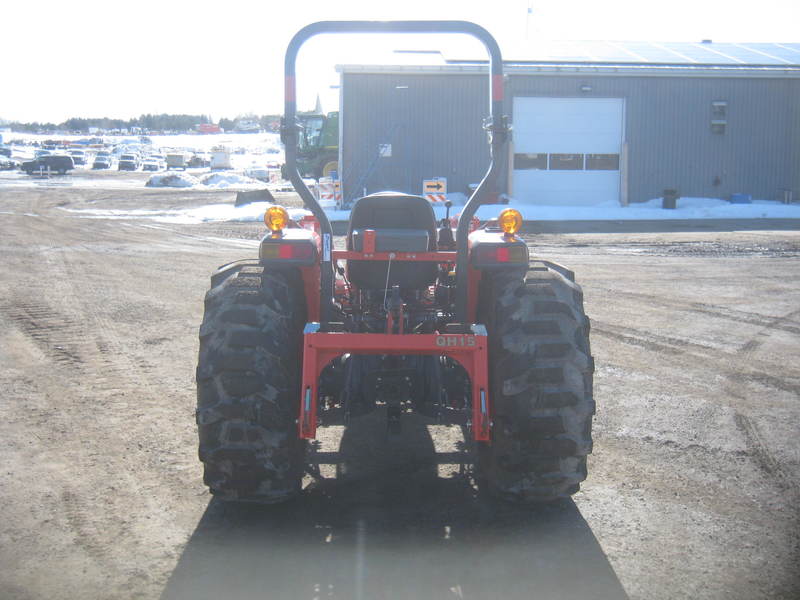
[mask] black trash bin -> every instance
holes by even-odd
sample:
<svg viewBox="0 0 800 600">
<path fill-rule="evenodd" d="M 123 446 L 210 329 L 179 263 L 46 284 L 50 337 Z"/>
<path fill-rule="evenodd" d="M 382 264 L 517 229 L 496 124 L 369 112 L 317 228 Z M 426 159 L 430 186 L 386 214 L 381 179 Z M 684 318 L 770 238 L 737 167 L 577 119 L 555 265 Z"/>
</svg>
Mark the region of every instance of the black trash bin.
<svg viewBox="0 0 800 600">
<path fill-rule="evenodd" d="M 678 198 L 680 197 L 678 191 L 673 189 L 666 189 L 663 191 L 662 204 L 662 209 L 676 209 L 676 203 Z"/>
</svg>

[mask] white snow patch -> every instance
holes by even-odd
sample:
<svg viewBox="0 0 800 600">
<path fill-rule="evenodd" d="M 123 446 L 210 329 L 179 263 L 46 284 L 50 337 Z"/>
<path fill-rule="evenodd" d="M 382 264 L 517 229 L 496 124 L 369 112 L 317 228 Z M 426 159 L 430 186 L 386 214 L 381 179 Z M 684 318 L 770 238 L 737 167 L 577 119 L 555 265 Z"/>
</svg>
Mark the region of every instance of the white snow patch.
<svg viewBox="0 0 800 600">
<path fill-rule="evenodd" d="M 612 220 L 705 219 L 718 218 L 733 219 L 784 218 L 800 218 L 800 205 L 786 205 L 773 201 L 755 201 L 751 204 L 733 204 L 717 199 L 693 198 L 682 198 L 678 209 L 670 210 L 662 209 L 660 199 L 633 206 L 604 205 L 596 207 L 564 207 L 524 205 L 513 201 L 506 205 L 485 205 L 478 210 L 477 215 L 482 222 L 495 217 L 504 209 L 510 207 L 521 211 L 524 219 L 532 221 Z M 118 219 L 129 218 L 147 218 L 162 222 L 192 224 L 207 222 L 244 221 L 262 221 L 265 210 L 273 204 L 266 202 L 255 202 L 237 207 L 231 204 L 216 204 L 192 208 L 171 210 L 89 210 L 63 209 L 86 217 Z M 347 221 L 350 215 L 350 210 L 325 210 L 326 214 L 331 221 Z M 298 220 L 311 212 L 301 208 L 288 208 L 291 219 Z M 433 208 L 437 219 L 444 217 L 446 207 L 437 205 Z M 460 212 L 459 207 L 453 207 L 450 212 L 452 217 Z"/>
<path fill-rule="evenodd" d="M 187 173 L 180 173 L 170 172 L 151 176 L 145 184 L 146 187 L 166 187 L 185 188 L 194 187 L 200 185 L 200 181 L 195 177 Z"/>
<path fill-rule="evenodd" d="M 663 209 L 661 197 L 646 202 L 622 206 L 615 202 L 609 202 L 591 206 L 558 206 L 532 205 L 512 199 L 506 204 L 490 204 L 481 206 L 475 214 L 482 222 L 495 217 L 504 209 L 511 208 L 518 210 L 526 221 L 616 221 L 720 219 L 800 218 L 800 204 L 784 204 L 778 201 L 762 200 L 753 200 L 751 204 L 733 204 L 723 199 L 685 197 L 678 200 L 676 209 Z M 464 193 L 447 194 L 453 205 L 450 210 L 450 216 L 457 216 L 461 211 L 467 199 Z M 325 210 L 331 221 L 345 221 L 349 219 L 350 210 Z M 441 202 L 432 205 L 436 219 L 445 217 L 446 208 Z"/>
<path fill-rule="evenodd" d="M 482 222 L 497 217 L 503 209 L 512 208 L 518 210 L 526 221 L 620 221 L 665 220 L 726 219 L 754 219 L 767 218 L 776 219 L 789 218 L 800 219 L 800 204 L 784 204 L 778 201 L 760 200 L 753 200 L 752 204 L 732 204 L 725 200 L 706 198 L 687 198 L 679 198 L 676 209 L 662 209 L 660 198 L 626 206 L 621 206 L 616 202 L 605 203 L 594 206 L 541 206 L 527 204 L 511 199 L 508 204 L 494 204 L 484 205 L 479 208 L 476 215 Z M 454 203 L 450 210 L 450 216 L 455 216 L 461 213 L 467 197 L 457 192 L 447 196 Z M 330 221 L 348 221 L 350 216 L 350 210 L 337 210 L 333 208 L 323 207 Z M 443 204 L 437 203 L 432 206 L 436 219 L 445 217 L 446 208 Z"/>
<path fill-rule="evenodd" d="M 228 173 L 214 172 L 205 176 L 200 179 L 200 183 L 204 186 L 219 189 L 225 189 L 233 187 L 247 189 L 264 187 L 264 183 L 250 177 L 235 173 Z"/>
<path fill-rule="evenodd" d="M 63 210 L 87 218 L 124 219 L 137 219 L 142 218 L 151 219 L 158 222 L 178 224 L 194 224 L 210 222 L 256 222 L 263 221 L 264 213 L 273 204 L 266 202 L 256 202 L 236 207 L 230 204 L 216 204 L 193 208 L 168 210 L 148 210 L 144 209 L 126 210 L 74 209 L 61 208 Z M 288 212 L 291 219 L 297 221 L 305 215 L 311 215 L 310 211 L 299 208 L 288 208 Z"/>
<path fill-rule="evenodd" d="M 527 204 L 518 200 L 510 199 L 508 205 L 497 204 L 481 206 L 475 215 L 483 221 L 495 217 L 505 208 L 513 208 L 518 209 L 526 221 L 566 221 L 595 220 L 612 221 L 662 220 L 786 218 L 800 218 L 800 204 L 787 205 L 777 201 L 763 200 L 753 200 L 752 204 L 733 204 L 723 199 L 686 197 L 677 199 L 677 209 L 663 209 L 661 198 L 652 199 L 646 202 L 622 206 L 615 202 L 607 202 L 592 206 L 545 206 Z M 433 207 L 437 218 L 444 217 L 445 207 L 437 205 Z M 451 210 L 451 215 L 459 214 L 460 209 L 456 204 Z"/>
</svg>

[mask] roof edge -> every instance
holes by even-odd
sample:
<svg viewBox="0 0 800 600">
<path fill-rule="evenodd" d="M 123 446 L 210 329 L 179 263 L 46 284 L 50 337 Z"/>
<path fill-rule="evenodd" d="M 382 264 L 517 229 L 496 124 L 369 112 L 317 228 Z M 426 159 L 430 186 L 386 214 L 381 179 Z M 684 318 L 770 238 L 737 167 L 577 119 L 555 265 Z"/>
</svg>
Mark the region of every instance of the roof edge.
<svg viewBox="0 0 800 600">
<path fill-rule="evenodd" d="M 505 75 L 529 75 L 536 74 L 562 76 L 574 75 L 671 77 L 782 78 L 800 78 L 800 65 L 704 65 L 696 64 L 664 65 L 625 63 L 592 64 L 582 63 L 557 63 L 547 62 L 529 63 L 508 63 L 504 65 Z M 488 66 L 478 64 L 416 65 L 367 65 L 345 64 L 336 66 L 336 71 L 343 74 L 352 73 L 375 74 L 457 74 L 488 73 Z"/>
</svg>

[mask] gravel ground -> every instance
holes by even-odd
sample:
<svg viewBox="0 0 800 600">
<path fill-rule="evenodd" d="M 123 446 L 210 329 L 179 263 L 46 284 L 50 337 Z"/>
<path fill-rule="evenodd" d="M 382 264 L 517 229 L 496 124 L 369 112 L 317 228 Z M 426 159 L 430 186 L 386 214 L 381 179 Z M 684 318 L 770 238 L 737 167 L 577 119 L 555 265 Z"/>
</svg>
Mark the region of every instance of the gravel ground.
<svg viewBox="0 0 800 600">
<path fill-rule="evenodd" d="M 259 224 L 173 225 L 142 219 L 91 219 L 66 210 L 182 207 L 233 201 L 232 192 L 0 187 L 0 276 L 0 436 L 0 599 L 157 598 L 556 598 L 713 599 L 799 598 L 800 470 L 800 232 L 782 231 L 528 235 L 533 254 L 573 268 L 584 289 L 596 364 L 595 452 L 590 459 L 588 480 L 574 499 L 527 511 L 495 504 L 475 492 L 457 459 L 462 446 L 460 430 L 410 416 L 400 437 L 388 437 L 380 413 L 322 433 L 323 450 L 337 451 L 350 476 L 313 485 L 292 505 L 269 508 L 230 506 L 211 500 L 201 480 L 193 412 L 197 333 L 208 276 L 219 264 L 256 255 Z"/>
</svg>

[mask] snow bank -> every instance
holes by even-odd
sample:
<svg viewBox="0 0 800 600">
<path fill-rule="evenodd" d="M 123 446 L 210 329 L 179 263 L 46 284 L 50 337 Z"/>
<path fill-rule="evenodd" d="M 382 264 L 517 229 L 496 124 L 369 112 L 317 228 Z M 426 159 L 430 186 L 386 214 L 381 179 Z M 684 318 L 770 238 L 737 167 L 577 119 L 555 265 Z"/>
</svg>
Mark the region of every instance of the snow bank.
<svg viewBox="0 0 800 600">
<path fill-rule="evenodd" d="M 647 202 L 621 206 L 616 202 L 607 202 L 592 206 L 552 206 L 527 204 L 511 198 L 508 204 L 492 204 L 481 206 L 475 215 L 482 221 L 494 218 L 505 208 L 516 208 L 526 221 L 620 221 L 720 219 L 800 218 L 800 204 L 784 204 L 778 201 L 760 200 L 753 200 L 751 204 L 733 204 L 723 199 L 686 197 L 677 199 L 677 209 L 663 209 L 661 198 L 652 199 Z M 448 194 L 448 199 L 454 202 L 449 215 L 454 216 L 460 213 L 466 200 L 464 194 Z M 345 221 L 349 219 L 350 210 L 325 210 L 331 221 Z M 442 204 L 434 204 L 433 209 L 437 219 L 444 217 L 447 208 Z"/>
<path fill-rule="evenodd" d="M 254 189 L 263 187 L 263 183 L 249 177 L 234 173 L 210 173 L 199 178 L 184 172 L 168 172 L 151 176 L 145 185 L 149 187 L 164 187 L 226 189 L 234 188 L 243 189 Z"/>
<path fill-rule="evenodd" d="M 200 181 L 195 177 L 186 173 L 164 173 L 154 175 L 149 178 L 145 185 L 147 187 L 166 187 L 185 188 L 194 187 L 200 185 Z"/>
<path fill-rule="evenodd" d="M 190 224 L 209 222 L 262 222 L 267 209 L 274 205 L 267 202 L 258 202 L 236 207 L 229 204 L 218 204 L 176 211 L 170 214 L 154 215 L 154 219 L 163 222 Z M 294 208 L 287 209 L 291 220 L 298 220 L 311 212 L 304 209 Z"/>
<path fill-rule="evenodd" d="M 588 220 L 682 220 L 707 219 L 800 218 L 800 205 L 787 205 L 776 201 L 762 200 L 753 200 L 752 204 L 732 204 L 726 200 L 714 198 L 680 197 L 677 201 L 676 209 L 662 209 L 662 198 L 655 198 L 643 203 L 634 203 L 627 206 L 621 206 L 616 202 L 607 202 L 592 206 L 540 206 L 527 204 L 511 199 L 507 206 L 515 208 L 521 212 L 525 220 L 565 221 Z M 482 220 L 497 215 L 506 205 L 487 205 L 480 208 L 477 215 Z"/>
<path fill-rule="evenodd" d="M 186 209 L 162 210 L 149 210 L 145 209 L 127 210 L 73 209 L 62 208 L 62 210 L 84 217 L 93 218 L 120 219 L 139 219 L 144 218 L 164 223 L 187 224 L 194 224 L 214 222 L 262 222 L 266 210 L 274 204 L 266 202 L 258 202 L 240 206 L 228 204 L 216 204 Z M 305 215 L 311 215 L 310 211 L 299 208 L 287 208 L 291 220 L 299 220 Z"/>
<path fill-rule="evenodd" d="M 200 183 L 205 186 L 217 189 L 225 189 L 233 187 L 240 188 L 260 188 L 265 185 L 256 179 L 235 173 L 225 173 L 215 172 L 207 175 L 201 178 Z"/>
<path fill-rule="evenodd" d="M 644 203 L 624 207 L 611 203 L 591 207 L 581 206 L 539 206 L 525 205 L 512 200 L 508 205 L 485 205 L 478 210 L 477 215 L 482 222 L 495 217 L 504 209 L 510 207 L 519 209 L 526 221 L 563 221 L 596 220 L 622 221 L 649 220 L 736 219 L 785 218 L 800 219 L 800 204 L 787 205 L 774 201 L 754 200 L 752 204 L 731 204 L 725 200 L 702 198 L 681 198 L 675 210 L 661 209 L 661 199 L 654 199 Z M 110 210 L 70 210 L 84 216 L 96 218 L 146 218 L 163 222 L 193 224 L 207 222 L 243 221 L 262 221 L 265 210 L 273 204 L 266 202 L 255 202 L 237 207 L 231 204 L 216 204 L 192 208 L 167 211 L 155 210 L 118 211 Z M 350 210 L 325 210 L 330 221 L 348 221 Z M 289 208 L 289 214 L 294 221 L 311 212 L 298 208 Z M 433 206 L 437 219 L 445 215 L 445 206 Z M 462 208 L 455 206 L 450 211 L 451 216 L 457 215 Z M 170 177 L 174 174 L 159 176 Z"/>
</svg>

